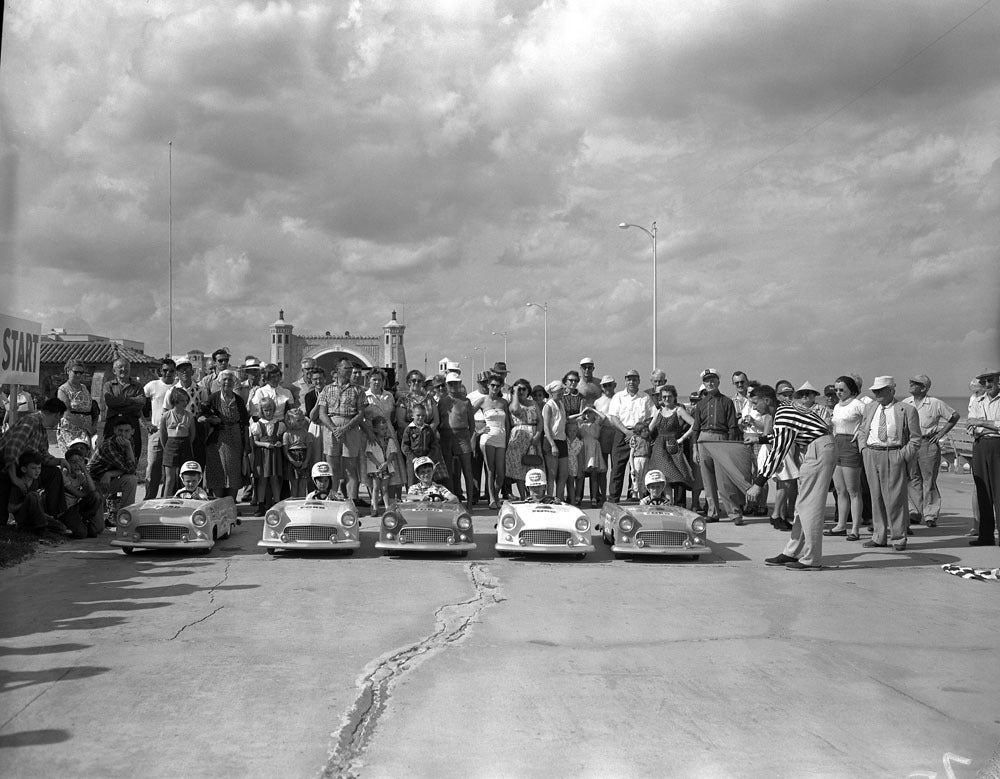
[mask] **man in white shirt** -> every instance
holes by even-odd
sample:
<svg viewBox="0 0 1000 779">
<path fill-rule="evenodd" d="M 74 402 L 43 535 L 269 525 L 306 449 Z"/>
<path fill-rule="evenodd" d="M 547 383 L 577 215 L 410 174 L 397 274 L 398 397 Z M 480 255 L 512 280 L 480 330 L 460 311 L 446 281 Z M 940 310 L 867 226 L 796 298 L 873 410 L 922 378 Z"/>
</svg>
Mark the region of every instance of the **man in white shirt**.
<svg viewBox="0 0 1000 779">
<path fill-rule="evenodd" d="M 611 462 L 611 481 L 608 499 L 614 502 L 620 502 L 631 450 L 630 441 L 635 424 L 640 421 L 651 419 L 656 410 L 652 400 L 648 394 L 639 391 L 640 375 L 637 370 L 631 369 L 625 375 L 625 389 L 612 396 L 608 409 L 608 420 L 615 429 L 612 445 Z"/>
<path fill-rule="evenodd" d="M 871 490 L 873 519 L 873 538 L 862 545 L 867 548 L 886 547 L 890 542 L 896 551 L 906 550 L 908 522 L 906 486 L 909 462 L 915 457 L 920 439 L 920 427 L 916 409 L 895 399 L 895 382 L 892 376 L 878 376 L 870 389 L 875 396 L 875 401 L 868 405 L 857 433 L 857 438 Z"/>
<path fill-rule="evenodd" d="M 159 378 L 148 382 L 143 389 L 143 393 L 147 400 L 147 412 L 149 416 L 147 424 L 148 441 L 147 452 L 148 457 L 145 492 L 146 499 L 157 497 L 162 481 L 163 466 L 162 461 L 162 449 L 159 433 L 159 426 L 167 396 L 175 385 L 176 365 L 172 359 L 164 357 L 159 370 Z"/>
<path fill-rule="evenodd" d="M 909 487 L 909 501 L 910 523 L 920 524 L 921 518 L 928 528 L 936 526 L 941 506 L 941 496 L 936 484 L 941 462 L 940 439 L 947 435 L 960 418 L 960 414 L 939 399 L 927 396 L 932 380 L 926 375 L 920 374 L 909 379 L 910 396 L 903 401 L 913 406 L 917 410 L 921 435 L 916 456 L 910 464 Z"/>
<path fill-rule="evenodd" d="M 977 546 L 992 546 L 996 544 L 995 531 L 1000 513 L 1000 370 L 991 370 L 976 377 L 985 386 L 985 392 L 970 403 L 970 413 L 968 421 L 969 432 L 974 436 L 972 471 L 976 488 L 976 494 L 979 516 L 979 536 L 968 543 Z"/>
</svg>

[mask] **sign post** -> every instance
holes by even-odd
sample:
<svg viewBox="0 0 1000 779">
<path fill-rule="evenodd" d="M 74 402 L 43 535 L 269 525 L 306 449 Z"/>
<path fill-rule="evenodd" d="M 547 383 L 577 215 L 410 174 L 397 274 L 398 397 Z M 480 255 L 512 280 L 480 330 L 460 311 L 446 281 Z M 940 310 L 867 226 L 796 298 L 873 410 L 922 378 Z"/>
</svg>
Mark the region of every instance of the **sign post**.
<svg viewBox="0 0 1000 779">
<path fill-rule="evenodd" d="M 35 386 L 39 384 L 40 371 L 39 356 L 39 346 L 41 334 L 41 324 L 0 313 L 0 384 L 11 384 L 11 395 L 8 404 L 8 427 L 17 420 L 19 385 Z"/>
</svg>

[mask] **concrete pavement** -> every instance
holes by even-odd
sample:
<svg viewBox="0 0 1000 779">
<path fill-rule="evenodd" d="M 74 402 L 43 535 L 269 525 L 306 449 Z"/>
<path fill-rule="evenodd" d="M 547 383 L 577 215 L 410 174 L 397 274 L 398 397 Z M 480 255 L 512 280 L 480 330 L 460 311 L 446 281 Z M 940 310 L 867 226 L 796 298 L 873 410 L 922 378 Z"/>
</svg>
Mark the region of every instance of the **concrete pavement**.
<svg viewBox="0 0 1000 779">
<path fill-rule="evenodd" d="M 709 776 L 946 776 L 945 755 L 959 778 L 987 770 L 1000 733 L 1000 660 L 996 637 L 999 584 L 965 581 L 941 572 L 941 563 L 1000 566 L 1000 550 L 966 546 L 971 484 L 963 474 L 945 474 L 945 513 L 938 529 L 918 528 L 905 553 L 866 550 L 841 538 L 826 539 L 823 572 L 797 572 L 764 567 L 762 559 L 780 551 L 785 537 L 763 520 L 739 528 L 725 522 L 708 526 L 713 556 L 696 561 L 613 560 L 603 544 L 586 560 L 496 558 L 492 550 L 494 516 L 483 510 L 474 518 L 479 548 L 468 560 L 431 557 L 387 558 L 374 554 L 375 520 L 363 519 L 362 547 L 355 556 L 271 557 L 256 548 L 261 520 L 249 520 L 205 558 L 152 552 L 126 557 L 100 540 L 65 543 L 0 574 L 0 712 L 0 770 L 6 776 Z"/>
</svg>

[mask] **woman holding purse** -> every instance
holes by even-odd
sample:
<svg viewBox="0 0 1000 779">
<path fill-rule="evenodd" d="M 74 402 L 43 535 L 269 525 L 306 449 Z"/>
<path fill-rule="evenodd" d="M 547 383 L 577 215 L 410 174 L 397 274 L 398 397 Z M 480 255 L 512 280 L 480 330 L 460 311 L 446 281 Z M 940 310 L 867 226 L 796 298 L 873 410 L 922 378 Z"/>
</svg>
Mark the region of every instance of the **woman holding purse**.
<svg viewBox="0 0 1000 779">
<path fill-rule="evenodd" d="M 542 434 L 540 409 L 531 396 L 531 384 L 524 378 L 516 380 L 512 388 L 512 397 L 509 407 L 510 417 L 512 423 L 505 458 L 507 477 L 517 484 L 519 496 L 524 500 L 527 495 L 524 478 L 529 469 L 545 467 L 539 446 Z"/>
<path fill-rule="evenodd" d="M 693 475 L 691 466 L 684 454 L 683 445 L 684 440 L 689 437 L 693 419 L 690 415 L 677 401 L 677 389 L 672 385 L 666 384 L 659 389 L 660 406 L 650 423 L 650 430 L 653 437 L 650 470 L 658 470 L 662 472 L 673 492 L 673 500 L 676 505 L 683 505 L 684 489 L 693 487 Z"/>
</svg>

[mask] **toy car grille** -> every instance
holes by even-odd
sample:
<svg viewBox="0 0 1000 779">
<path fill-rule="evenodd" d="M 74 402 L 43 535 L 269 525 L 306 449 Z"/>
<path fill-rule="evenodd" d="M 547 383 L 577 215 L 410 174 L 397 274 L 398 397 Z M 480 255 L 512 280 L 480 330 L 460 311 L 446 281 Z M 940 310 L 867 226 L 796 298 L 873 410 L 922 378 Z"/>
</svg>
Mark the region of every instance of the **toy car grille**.
<svg viewBox="0 0 1000 779">
<path fill-rule="evenodd" d="M 336 534 L 336 527 L 324 526 L 306 525 L 308 526 L 290 526 L 286 527 L 285 532 L 290 541 L 329 541 L 331 536 Z"/>
<path fill-rule="evenodd" d="M 447 543 L 449 538 L 452 537 L 452 532 L 449 528 L 429 527 L 403 527 L 400 532 L 400 541 L 411 543 Z"/>
<path fill-rule="evenodd" d="M 640 531 L 636 536 L 637 540 L 643 541 L 645 545 L 653 547 L 678 547 L 683 546 L 684 542 L 687 538 L 687 533 L 680 531 L 658 530 L 653 530 L 649 531 Z"/>
<path fill-rule="evenodd" d="M 140 540 L 153 541 L 179 541 L 182 536 L 190 532 L 188 528 L 181 526 L 157 525 L 139 525 L 136 529 L 139 535 Z"/>
<path fill-rule="evenodd" d="M 565 546 L 571 535 L 568 531 L 554 530 L 524 530 L 519 535 L 519 539 L 523 539 L 528 545 L 554 545 Z"/>
</svg>

